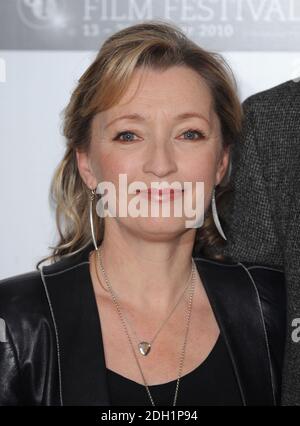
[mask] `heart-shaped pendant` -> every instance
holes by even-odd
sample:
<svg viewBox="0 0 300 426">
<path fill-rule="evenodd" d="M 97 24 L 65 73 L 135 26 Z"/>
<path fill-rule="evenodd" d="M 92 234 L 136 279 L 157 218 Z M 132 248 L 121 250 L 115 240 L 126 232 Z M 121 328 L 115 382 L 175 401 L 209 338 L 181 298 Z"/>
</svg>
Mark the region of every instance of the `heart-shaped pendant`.
<svg viewBox="0 0 300 426">
<path fill-rule="evenodd" d="M 145 356 L 149 353 L 151 348 L 151 344 L 147 342 L 140 342 L 138 346 L 139 348 L 140 353 L 144 356 Z"/>
</svg>

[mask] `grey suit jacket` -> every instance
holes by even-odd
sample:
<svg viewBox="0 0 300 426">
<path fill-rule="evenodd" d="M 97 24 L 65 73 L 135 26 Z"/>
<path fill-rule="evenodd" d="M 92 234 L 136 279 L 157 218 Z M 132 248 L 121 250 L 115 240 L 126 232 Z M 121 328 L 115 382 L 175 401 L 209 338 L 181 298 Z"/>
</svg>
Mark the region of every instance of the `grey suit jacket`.
<svg viewBox="0 0 300 426">
<path fill-rule="evenodd" d="M 285 272 L 287 296 L 287 335 L 283 378 L 282 405 L 300 405 L 300 342 L 292 341 L 293 319 L 300 318 L 300 82 L 289 81 L 273 88 L 249 97 L 243 104 L 245 116 L 242 134 L 233 151 L 231 176 L 233 188 L 233 193 L 229 208 L 224 217 L 227 240 L 225 254 L 236 260 L 254 262 L 283 268 Z"/>
</svg>

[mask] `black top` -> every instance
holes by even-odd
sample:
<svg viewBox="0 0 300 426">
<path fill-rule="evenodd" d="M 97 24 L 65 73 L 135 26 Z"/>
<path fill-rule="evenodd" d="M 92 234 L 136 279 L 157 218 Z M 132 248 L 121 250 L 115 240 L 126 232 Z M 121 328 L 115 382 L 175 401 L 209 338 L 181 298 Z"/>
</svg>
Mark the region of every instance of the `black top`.
<svg viewBox="0 0 300 426">
<path fill-rule="evenodd" d="M 231 361 L 225 344 L 220 333 L 215 345 L 205 360 L 195 369 L 189 373 L 181 377 L 180 381 L 177 401 L 176 406 L 189 406 L 187 405 L 202 406 L 231 405 L 235 406 L 242 405 L 242 401 Z M 137 405 L 146 406 L 151 405 L 145 386 L 129 379 L 107 368 L 106 368 L 109 390 L 110 404 L 123 406 L 128 405 L 136 406 Z M 149 389 L 156 406 L 162 405 L 167 406 L 172 406 L 173 404 L 177 380 L 161 384 L 149 386 Z"/>
</svg>

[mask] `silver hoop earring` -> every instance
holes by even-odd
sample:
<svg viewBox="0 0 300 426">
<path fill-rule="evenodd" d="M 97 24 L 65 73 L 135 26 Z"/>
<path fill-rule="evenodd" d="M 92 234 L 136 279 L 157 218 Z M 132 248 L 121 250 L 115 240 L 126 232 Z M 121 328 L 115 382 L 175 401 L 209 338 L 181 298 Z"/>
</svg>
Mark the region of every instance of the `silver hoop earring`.
<svg viewBox="0 0 300 426">
<path fill-rule="evenodd" d="M 224 240 L 228 240 L 227 239 L 222 229 L 219 219 L 216 206 L 215 193 L 215 188 L 214 186 L 212 197 L 212 202 L 211 200 L 212 205 L 212 209 L 213 219 L 216 227 L 218 231 Z"/>
<path fill-rule="evenodd" d="M 93 242 L 94 245 L 96 250 L 98 250 L 97 244 L 95 236 L 93 220 L 93 202 L 95 198 L 96 190 L 94 189 L 92 189 L 90 193 L 90 205 L 89 209 L 90 225 Z"/>
</svg>

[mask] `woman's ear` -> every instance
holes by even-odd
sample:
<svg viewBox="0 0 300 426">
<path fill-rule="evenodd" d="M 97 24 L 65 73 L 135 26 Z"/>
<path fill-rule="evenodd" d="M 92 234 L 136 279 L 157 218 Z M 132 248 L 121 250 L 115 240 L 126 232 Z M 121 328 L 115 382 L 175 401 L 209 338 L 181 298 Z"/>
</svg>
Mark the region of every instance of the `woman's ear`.
<svg viewBox="0 0 300 426">
<path fill-rule="evenodd" d="M 97 180 L 94 174 L 90 163 L 90 159 L 88 153 L 77 149 L 75 150 L 76 154 L 77 164 L 80 175 L 82 179 L 87 186 L 88 188 L 92 189 L 96 188 L 97 184 Z"/>
<path fill-rule="evenodd" d="M 223 179 L 225 175 L 228 170 L 230 161 L 231 153 L 231 146 L 228 145 L 224 147 L 223 146 L 217 168 L 216 179 L 215 185 L 218 185 Z"/>
</svg>

